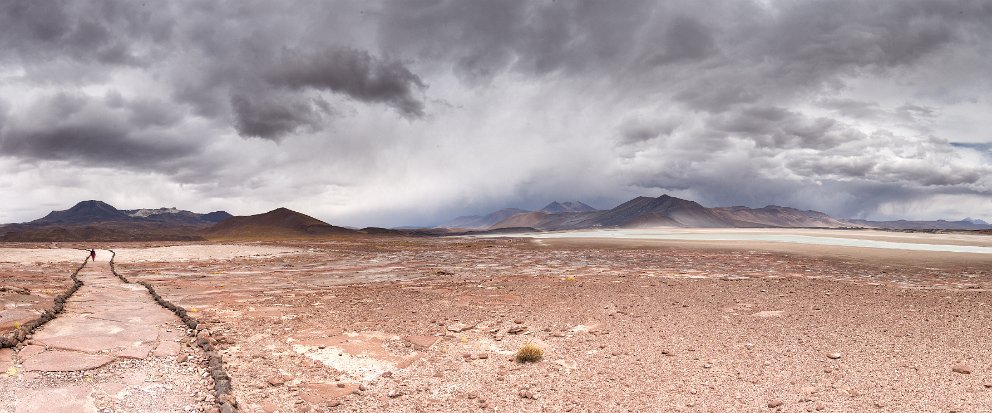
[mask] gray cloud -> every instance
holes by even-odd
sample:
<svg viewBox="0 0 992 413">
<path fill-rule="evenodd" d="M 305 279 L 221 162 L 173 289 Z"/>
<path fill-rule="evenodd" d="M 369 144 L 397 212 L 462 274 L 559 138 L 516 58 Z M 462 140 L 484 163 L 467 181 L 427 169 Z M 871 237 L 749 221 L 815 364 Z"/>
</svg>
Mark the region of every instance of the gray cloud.
<svg viewBox="0 0 992 413">
<path fill-rule="evenodd" d="M 310 131 L 319 130 L 322 119 L 329 110 L 325 102 L 318 99 L 308 99 L 273 91 L 267 93 L 257 93 L 249 95 L 235 94 L 231 96 L 231 102 L 235 115 L 235 128 L 241 136 L 256 137 L 277 140 L 286 135 L 305 129 Z"/>
<path fill-rule="evenodd" d="M 723 132 L 736 137 L 742 137 L 754 141 L 759 147 L 790 148 L 812 148 L 825 149 L 850 141 L 864 138 L 864 134 L 840 124 L 835 120 L 821 117 L 812 118 L 777 107 L 748 107 L 738 111 L 730 112 L 715 118 L 711 123 L 714 131 Z"/>
<path fill-rule="evenodd" d="M 416 95 L 417 91 L 426 87 L 425 83 L 400 62 L 375 59 L 366 51 L 345 48 L 334 50 L 325 50 L 316 55 L 310 55 L 299 51 L 283 50 L 277 63 L 265 77 L 271 84 L 296 89 L 305 89 L 310 88 L 344 93 L 353 98 L 364 102 L 385 103 L 395 108 L 406 116 L 415 117 L 424 116 L 424 104 Z"/>
<path fill-rule="evenodd" d="M 647 119 L 643 117 L 634 117 L 625 120 L 619 125 L 620 141 L 623 144 L 634 144 L 647 141 L 672 134 L 679 125 L 677 119 Z"/>
<path fill-rule="evenodd" d="M 711 205 L 776 203 L 862 216 L 886 213 L 894 202 L 921 205 L 917 214 L 969 213 L 992 194 L 988 144 L 992 57 L 992 5 L 985 1 L 888 1 L 748 2 L 721 0 L 621 1 L 432 0 L 300 1 L 291 5 L 262 1 L 144 3 L 103 0 L 82 3 L 11 0 L 0 5 L 0 170 L 34 185 L 17 189 L 20 200 L 52 204 L 42 188 L 66 186 L 58 172 L 70 163 L 78 171 L 110 171 L 137 192 L 153 186 L 183 188 L 168 196 L 238 207 L 296 203 L 315 214 L 359 224 L 395 225 L 441 221 L 467 207 L 482 209 L 507 205 L 538 207 L 555 197 L 592 199 L 602 208 L 640 194 L 676 193 Z M 44 179 L 23 169 L 22 164 L 53 164 Z M 945 196 L 956 196 L 953 208 L 936 206 Z M 0 189 L 5 200 L 14 189 Z"/>
<path fill-rule="evenodd" d="M 842 99 L 828 98 L 815 102 L 820 106 L 834 110 L 839 114 L 846 117 L 862 119 L 869 118 L 877 118 L 883 116 L 885 112 L 879 107 L 878 103 L 872 102 L 859 101 L 851 99 Z"/>
<path fill-rule="evenodd" d="M 153 128 L 162 120 L 157 117 L 133 116 L 134 113 L 154 112 L 149 101 L 127 102 L 109 98 L 111 105 L 107 105 L 107 99 L 94 99 L 83 95 L 61 93 L 41 98 L 29 108 L 30 118 L 18 118 L 3 127 L 3 134 L 0 138 L 0 155 L 46 160 L 70 160 L 95 165 L 113 165 L 129 167 L 158 168 L 179 158 L 196 153 L 200 146 L 197 141 Z"/>
</svg>

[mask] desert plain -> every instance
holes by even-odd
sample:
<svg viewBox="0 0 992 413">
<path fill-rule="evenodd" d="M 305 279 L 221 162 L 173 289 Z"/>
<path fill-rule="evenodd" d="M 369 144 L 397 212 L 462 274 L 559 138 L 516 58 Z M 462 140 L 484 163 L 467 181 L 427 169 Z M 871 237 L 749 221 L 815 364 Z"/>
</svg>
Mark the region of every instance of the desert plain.
<svg viewBox="0 0 992 413">
<path fill-rule="evenodd" d="M 992 405 L 992 253 L 907 250 L 768 241 L 551 236 L 431 237 L 359 236 L 300 241 L 74 244 L 26 243 L 0 246 L 0 333 L 7 334 L 51 306 L 53 297 L 73 285 L 69 277 L 87 257 L 83 249 L 96 248 L 98 256 L 78 273 L 84 284 L 66 303 L 65 310 L 13 349 L 0 349 L 0 412 L 71 411 L 89 412 L 220 411 L 206 357 L 196 343 L 198 335 L 217 345 L 230 381 L 233 407 L 242 412 L 624 412 L 991 412 Z M 992 247 L 992 236 L 796 229 L 762 233 L 908 243 Z M 197 331 L 188 329 L 171 313 L 155 305 L 146 291 L 112 277 L 107 261 L 113 250 L 117 272 L 131 281 L 145 281 L 198 322 Z M 544 356 L 537 362 L 519 363 L 513 355 L 526 343 L 541 347 Z M 86 330 L 87 323 L 107 328 L 114 341 Z M 61 371 L 51 363 L 80 364 L 71 371 Z"/>
</svg>

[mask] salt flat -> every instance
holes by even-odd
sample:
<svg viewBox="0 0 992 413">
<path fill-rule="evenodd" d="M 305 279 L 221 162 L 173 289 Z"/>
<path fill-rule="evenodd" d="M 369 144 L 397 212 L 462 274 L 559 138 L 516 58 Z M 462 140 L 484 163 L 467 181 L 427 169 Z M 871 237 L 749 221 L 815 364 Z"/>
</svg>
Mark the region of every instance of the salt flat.
<svg viewBox="0 0 992 413">
<path fill-rule="evenodd" d="M 979 254 L 992 254 L 992 240 L 989 236 L 954 233 L 933 234 L 929 233 L 896 233 L 883 231 L 808 229 L 716 229 L 657 228 L 653 229 L 615 229 L 529 233 L 518 234 L 513 236 L 541 239 L 619 239 L 642 240 L 705 241 L 718 241 L 744 248 L 751 242 L 762 243 L 767 242 L 866 248 L 875 248 L 920 251 L 972 253 Z"/>
</svg>

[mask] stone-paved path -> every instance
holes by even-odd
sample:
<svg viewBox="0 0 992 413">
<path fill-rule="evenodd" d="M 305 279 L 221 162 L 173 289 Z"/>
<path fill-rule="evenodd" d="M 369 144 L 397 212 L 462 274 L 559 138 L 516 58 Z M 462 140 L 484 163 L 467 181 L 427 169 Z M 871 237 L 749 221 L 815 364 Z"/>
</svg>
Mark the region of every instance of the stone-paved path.
<svg viewBox="0 0 992 413">
<path fill-rule="evenodd" d="M 105 253 L 95 262 L 89 262 L 77 276 L 85 283 L 67 303 L 64 312 L 34 333 L 25 346 L 15 352 L 10 349 L 0 350 L 0 412 L 20 413 L 157 412 L 202 412 L 210 407 L 204 400 L 209 393 L 204 377 L 204 370 L 197 362 L 200 353 L 189 346 L 185 328 L 173 314 L 156 304 L 142 285 L 124 283 L 113 275 L 107 261 L 109 254 Z"/>
</svg>

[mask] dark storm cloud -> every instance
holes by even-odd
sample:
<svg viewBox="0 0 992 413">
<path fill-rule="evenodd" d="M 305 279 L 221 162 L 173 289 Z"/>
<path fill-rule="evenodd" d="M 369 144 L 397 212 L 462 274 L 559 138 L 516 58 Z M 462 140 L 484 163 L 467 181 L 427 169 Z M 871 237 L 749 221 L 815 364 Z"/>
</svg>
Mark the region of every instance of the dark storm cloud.
<svg viewBox="0 0 992 413">
<path fill-rule="evenodd" d="M 309 88 L 344 93 L 359 101 L 389 104 L 406 116 L 413 117 L 424 116 L 424 104 L 415 94 L 426 86 L 424 82 L 401 63 L 397 61 L 383 61 L 372 57 L 367 51 L 345 48 L 336 50 L 325 50 L 318 54 L 312 54 L 291 50 L 283 50 L 279 61 L 265 77 L 273 86 L 283 86 L 295 89 L 305 89 Z"/>
<path fill-rule="evenodd" d="M 384 59 L 358 47 L 336 43 L 335 39 L 346 40 L 331 23 L 337 18 L 347 23 L 349 16 L 332 16 L 337 12 L 347 13 L 354 5 L 345 3 L 303 2 L 289 8 L 262 2 L 233 2 L 227 5 L 178 2 L 148 5 L 134 2 L 104 1 L 77 3 L 14 1 L 1 5 L 0 26 L 6 28 L 0 46 L 5 51 L 0 60 L 25 68 L 24 77 L 38 83 L 108 83 L 112 68 L 143 67 L 173 90 L 174 106 L 192 105 L 197 114 L 227 125 L 245 136 L 277 140 L 297 132 L 322 130 L 330 119 L 317 103 L 324 101 L 314 91 L 346 96 L 358 102 L 388 105 L 407 118 L 422 117 L 426 111 L 421 93 L 427 84 L 400 61 Z M 174 121 L 163 112 L 145 115 L 162 116 L 161 121 Z"/>
<path fill-rule="evenodd" d="M 680 125 L 676 119 L 648 119 L 641 117 L 635 117 L 623 121 L 619 127 L 620 141 L 623 144 L 633 144 L 648 141 L 663 136 L 669 135 Z"/>
<path fill-rule="evenodd" d="M 710 123 L 712 131 L 725 133 L 733 137 L 740 137 L 754 141 L 759 147 L 786 148 L 808 148 L 827 149 L 849 141 L 866 138 L 863 134 L 844 126 L 832 119 L 820 117 L 813 118 L 777 107 L 749 107 L 742 110 L 715 117 Z"/>
<path fill-rule="evenodd" d="M 622 76 L 636 73 L 625 72 L 686 61 L 700 60 L 716 52 L 710 28 L 696 18 L 676 11 L 683 9 L 699 9 L 688 2 L 671 2 L 667 5 L 649 1 L 604 2 L 598 1 L 538 2 L 517 0 L 496 2 L 481 0 L 458 1 L 446 0 L 423 0 L 419 1 L 388 1 L 384 3 L 380 35 L 387 50 L 415 54 L 424 58 L 450 60 L 455 72 L 469 80 L 488 80 L 508 69 L 539 76 L 560 72 L 571 74 L 595 73 Z"/>
<path fill-rule="evenodd" d="M 286 135 L 306 129 L 310 131 L 318 130 L 325 114 L 329 111 L 325 103 L 317 99 L 309 99 L 270 91 L 266 93 L 244 94 L 235 94 L 231 96 L 231 102 L 235 115 L 235 128 L 241 136 L 254 137 L 277 140 Z"/>
<path fill-rule="evenodd" d="M 4 36 L 0 37 L 0 49 L 5 50 L 5 56 L 0 56 L 0 60 L 15 59 L 29 63 L 39 60 L 73 59 L 79 62 L 113 65 L 142 65 L 150 63 L 155 51 L 154 45 L 164 43 L 169 38 L 173 15 L 137 3 L 102 0 L 86 2 L 40 2 L 28 0 L 10 0 L 0 5 L 0 27 L 4 27 Z"/>
<path fill-rule="evenodd" d="M 133 116 L 134 113 L 154 112 L 149 102 L 139 102 L 134 107 L 115 98 L 105 99 L 95 99 L 82 95 L 61 93 L 41 99 L 32 105 L 30 119 L 17 119 L 4 126 L 0 138 L 0 155 L 43 160 L 64 160 L 81 162 L 85 164 L 151 168 L 156 169 L 179 158 L 194 154 L 201 145 L 195 140 L 150 128 L 161 119 L 155 117 Z"/>
<path fill-rule="evenodd" d="M 674 19 L 668 24 L 660 46 L 661 50 L 657 53 L 648 57 L 646 62 L 650 65 L 663 65 L 686 61 L 700 60 L 715 52 L 715 43 L 709 29 L 696 20 L 685 16 L 681 16 Z"/>
</svg>

